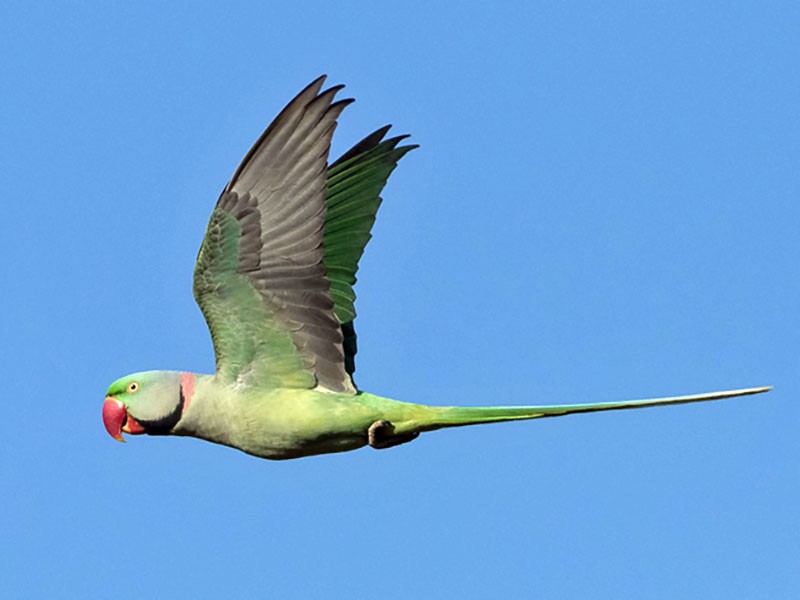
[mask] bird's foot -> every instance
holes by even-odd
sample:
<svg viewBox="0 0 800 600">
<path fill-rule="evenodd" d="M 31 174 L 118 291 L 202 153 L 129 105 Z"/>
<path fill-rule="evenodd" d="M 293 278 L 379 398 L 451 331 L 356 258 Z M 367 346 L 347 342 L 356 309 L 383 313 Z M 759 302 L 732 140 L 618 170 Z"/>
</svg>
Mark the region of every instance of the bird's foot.
<svg viewBox="0 0 800 600">
<path fill-rule="evenodd" d="M 419 432 L 415 432 L 403 434 L 395 434 L 395 429 L 391 422 L 384 420 L 380 420 L 373 423 L 368 430 L 368 442 L 370 446 L 376 449 L 384 449 L 412 441 L 419 435 Z"/>
</svg>

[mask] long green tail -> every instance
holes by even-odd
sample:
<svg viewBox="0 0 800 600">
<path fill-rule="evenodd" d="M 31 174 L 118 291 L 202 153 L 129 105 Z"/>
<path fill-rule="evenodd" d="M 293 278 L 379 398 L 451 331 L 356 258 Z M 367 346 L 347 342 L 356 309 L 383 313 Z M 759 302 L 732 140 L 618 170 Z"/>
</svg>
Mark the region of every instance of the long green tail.
<svg viewBox="0 0 800 600">
<path fill-rule="evenodd" d="M 429 419 L 418 431 L 428 431 L 442 428 L 487 423 L 558 416 L 579 413 L 679 404 L 715 400 L 761 393 L 771 390 L 771 386 L 664 398 L 614 402 L 552 406 L 485 407 L 427 407 L 433 409 Z"/>
</svg>

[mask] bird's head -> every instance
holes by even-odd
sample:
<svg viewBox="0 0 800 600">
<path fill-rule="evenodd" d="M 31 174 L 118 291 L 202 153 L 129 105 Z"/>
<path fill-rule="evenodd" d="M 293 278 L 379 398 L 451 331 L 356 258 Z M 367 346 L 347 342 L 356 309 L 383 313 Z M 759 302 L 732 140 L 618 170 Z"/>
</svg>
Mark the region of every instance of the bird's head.
<svg viewBox="0 0 800 600">
<path fill-rule="evenodd" d="M 184 398 L 181 373 L 172 371 L 147 371 L 126 376 L 112 383 L 107 392 L 102 411 L 104 425 L 109 434 L 116 440 L 124 442 L 123 433 L 160 435 L 169 434 L 182 415 L 184 407 Z"/>
</svg>

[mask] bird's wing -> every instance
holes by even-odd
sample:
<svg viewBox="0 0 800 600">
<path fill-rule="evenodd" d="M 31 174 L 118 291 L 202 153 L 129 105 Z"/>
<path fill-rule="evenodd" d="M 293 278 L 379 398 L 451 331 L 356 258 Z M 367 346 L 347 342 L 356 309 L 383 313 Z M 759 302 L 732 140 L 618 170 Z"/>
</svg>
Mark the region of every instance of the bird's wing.
<svg viewBox="0 0 800 600">
<path fill-rule="evenodd" d="M 380 194 L 388 178 L 402 157 L 418 145 L 397 146 L 407 135 L 383 139 L 391 127 L 387 125 L 364 138 L 329 167 L 327 179 L 326 211 L 323 239 L 324 254 L 323 259 L 330 285 L 330 294 L 334 303 L 334 312 L 342 327 L 344 356 L 346 372 L 352 377 L 355 370 L 356 336 L 353 324 L 356 314 L 354 307 L 356 275 L 359 260 L 371 236 L 371 232 L 381 200 Z"/>
<path fill-rule="evenodd" d="M 194 294 L 208 324 L 214 345 L 218 379 L 224 382 L 276 387 L 303 388 L 320 387 L 340 393 L 356 393 L 345 367 L 341 325 L 336 317 L 323 255 L 323 234 L 326 216 L 327 164 L 330 142 L 339 114 L 352 100 L 333 101 L 339 85 L 321 93 L 324 76 L 313 82 L 286 106 L 246 155 L 220 197 L 212 214 L 197 260 L 194 277 Z"/>
</svg>

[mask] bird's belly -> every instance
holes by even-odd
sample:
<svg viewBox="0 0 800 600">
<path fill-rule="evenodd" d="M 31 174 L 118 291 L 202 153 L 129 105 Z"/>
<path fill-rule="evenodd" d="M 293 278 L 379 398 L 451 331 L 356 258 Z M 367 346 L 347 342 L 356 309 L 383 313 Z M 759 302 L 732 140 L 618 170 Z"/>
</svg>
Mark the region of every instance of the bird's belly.
<svg viewBox="0 0 800 600">
<path fill-rule="evenodd" d="M 238 398 L 228 404 L 228 427 L 217 436 L 201 436 L 208 440 L 234 447 L 254 456 L 277 460 L 352 450 L 365 446 L 368 441 L 368 427 L 381 416 L 378 411 L 354 397 L 310 390 L 304 391 L 283 390 L 254 397 Z"/>
</svg>

